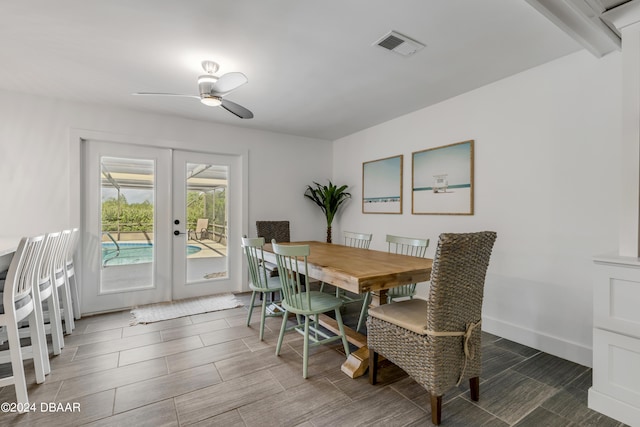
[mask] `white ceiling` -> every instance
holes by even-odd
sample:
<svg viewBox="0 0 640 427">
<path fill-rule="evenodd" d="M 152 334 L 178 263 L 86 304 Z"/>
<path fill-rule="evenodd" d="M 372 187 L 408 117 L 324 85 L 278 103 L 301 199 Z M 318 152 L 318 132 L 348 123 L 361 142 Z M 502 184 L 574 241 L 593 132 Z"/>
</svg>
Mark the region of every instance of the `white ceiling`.
<svg viewBox="0 0 640 427">
<path fill-rule="evenodd" d="M 581 46 L 523 0 L 188 0 L 0 0 L 0 89 L 168 114 L 258 129 L 332 140 L 433 104 L 579 50 Z M 237 70 L 246 74 L 250 82 L 226 97 L 252 110 L 256 118 L 242 121 L 221 108 L 206 107 L 194 99 L 130 96 L 135 91 L 168 92 L 197 94 L 197 76 L 202 73 L 200 61 L 210 58 L 221 65 L 218 75 Z M 371 45 L 390 30 L 394 29 L 428 46 L 408 59 Z"/>
</svg>

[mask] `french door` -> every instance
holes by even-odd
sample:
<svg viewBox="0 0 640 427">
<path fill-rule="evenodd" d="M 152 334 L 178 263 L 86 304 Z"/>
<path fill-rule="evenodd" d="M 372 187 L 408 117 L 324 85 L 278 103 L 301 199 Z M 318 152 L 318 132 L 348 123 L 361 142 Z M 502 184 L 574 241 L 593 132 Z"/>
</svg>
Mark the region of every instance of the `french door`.
<svg viewBox="0 0 640 427">
<path fill-rule="evenodd" d="M 240 252 L 238 243 L 242 232 L 241 225 L 242 196 L 240 166 L 239 156 L 218 155 L 174 150 L 173 158 L 173 299 L 179 299 L 229 291 L 237 290 L 238 275 L 241 270 L 241 257 L 229 255 Z"/>
<path fill-rule="evenodd" d="M 132 306 L 239 290 L 242 286 L 241 253 L 237 243 L 242 232 L 242 206 L 243 194 L 240 156 L 211 154 L 93 140 L 84 141 L 84 184 L 83 193 L 84 261 L 82 299 L 82 312 L 89 313 L 128 308 Z"/>
</svg>

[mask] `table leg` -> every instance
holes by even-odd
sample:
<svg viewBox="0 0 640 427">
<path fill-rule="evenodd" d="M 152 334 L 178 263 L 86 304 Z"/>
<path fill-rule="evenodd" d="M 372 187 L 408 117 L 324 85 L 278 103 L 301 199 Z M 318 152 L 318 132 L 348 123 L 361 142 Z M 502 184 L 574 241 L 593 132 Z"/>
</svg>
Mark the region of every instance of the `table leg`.
<svg viewBox="0 0 640 427">
<path fill-rule="evenodd" d="M 388 303 L 388 298 L 387 296 L 388 290 L 384 289 L 384 290 L 375 291 L 370 294 L 372 294 L 371 301 L 369 307 L 376 307 Z"/>
<path fill-rule="evenodd" d="M 346 361 L 341 365 L 341 370 L 346 374 L 352 378 L 356 378 L 363 375 L 369 366 L 369 351 L 365 341 L 365 344 L 356 351 L 350 354 Z M 373 292 L 369 307 L 375 307 L 387 303 L 387 289 Z"/>
</svg>

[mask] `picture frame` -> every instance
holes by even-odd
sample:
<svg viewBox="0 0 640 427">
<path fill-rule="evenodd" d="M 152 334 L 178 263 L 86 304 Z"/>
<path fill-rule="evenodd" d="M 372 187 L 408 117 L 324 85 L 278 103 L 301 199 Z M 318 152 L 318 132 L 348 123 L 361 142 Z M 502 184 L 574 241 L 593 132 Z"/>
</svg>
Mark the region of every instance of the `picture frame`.
<svg viewBox="0 0 640 427">
<path fill-rule="evenodd" d="M 469 140 L 447 145 L 423 150 L 412 153 L 412 214 L 421 215 L 474 215 L 474 140 Z"/>
<path fill-rule="evenodd" d="M 403 171 L 403 155 L 400 155 L 366 162 L 363 162 L 362 173 L 362 214 L 402 214 L 402 197 L 403 187 L 402 183 Z"/>
</svg>

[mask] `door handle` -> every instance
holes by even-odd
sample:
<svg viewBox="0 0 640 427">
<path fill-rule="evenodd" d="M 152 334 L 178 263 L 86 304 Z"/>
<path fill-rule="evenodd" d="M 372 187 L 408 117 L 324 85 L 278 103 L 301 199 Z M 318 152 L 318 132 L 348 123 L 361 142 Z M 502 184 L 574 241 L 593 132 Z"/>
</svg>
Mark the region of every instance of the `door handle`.
<svg viewBox="0 0 640 427">
<path fill-rule="evenodd" d="M 180 230 L 176 230 L 172 233 L 176 236 L 178 236 L 182 234 L 188 234 L 186 233 L 178 231 Z"/>
</svg>

